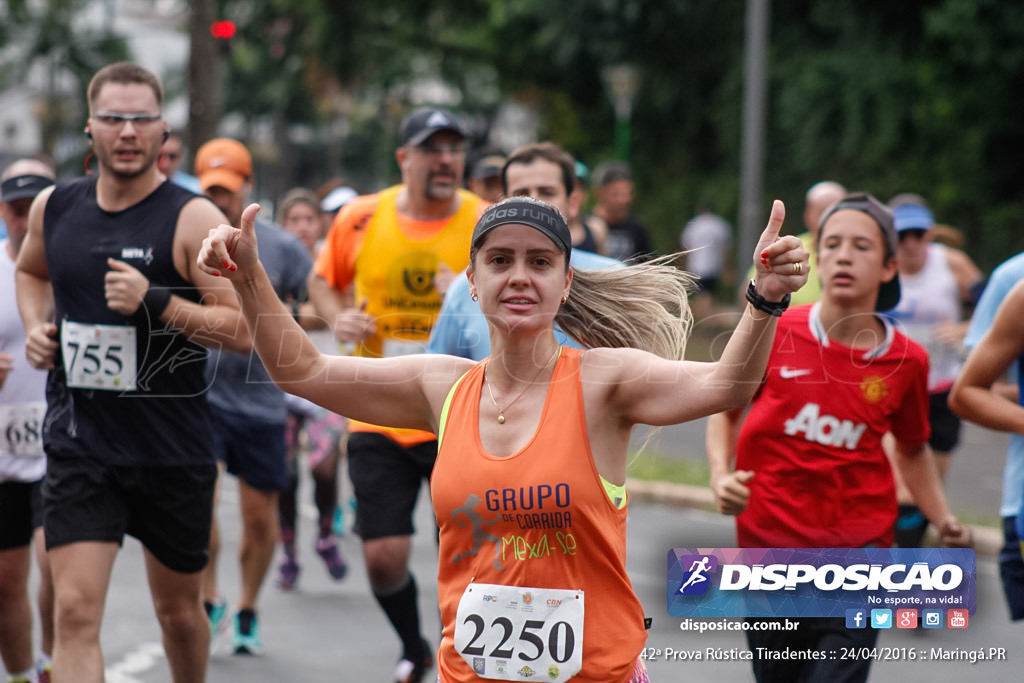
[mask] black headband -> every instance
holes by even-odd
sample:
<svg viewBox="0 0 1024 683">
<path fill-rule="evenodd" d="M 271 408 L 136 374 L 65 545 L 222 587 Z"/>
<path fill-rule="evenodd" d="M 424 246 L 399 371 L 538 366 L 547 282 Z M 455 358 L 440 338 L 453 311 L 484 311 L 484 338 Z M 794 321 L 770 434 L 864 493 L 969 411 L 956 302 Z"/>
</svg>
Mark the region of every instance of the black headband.
<svg viewBox="0 0 1024 683">
<path fill-rule="evenodd" d="M 42 190 L 54 184 L 54 179 L 35 174 L 25 174 L 12 177 L 4 180 L 0 189 L 0 201 L 9 202 L 18 199 L 33 198 Z"/>
<path fill-rule="evenodd" d="M 571 236 L 565 219 L 555 207 L 542 201 L 528 197 L 511 197 L 489 207 L 478 220 L 474 230 L 471 244 L 476 246 L 489 231 L 501 225 L 512 224 L 525 225 L 536 229 L 549 237 L 568 258 L 571 252 Z"/>
</svg>

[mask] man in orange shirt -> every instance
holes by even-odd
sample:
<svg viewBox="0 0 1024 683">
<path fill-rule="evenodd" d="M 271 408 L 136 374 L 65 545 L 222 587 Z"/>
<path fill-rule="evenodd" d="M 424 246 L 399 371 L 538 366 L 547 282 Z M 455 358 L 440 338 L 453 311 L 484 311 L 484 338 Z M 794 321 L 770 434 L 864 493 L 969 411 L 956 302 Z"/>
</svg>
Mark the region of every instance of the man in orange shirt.
<svg viewBox="0 0 1024 683">
<path fill-rule="evenodd" d="M 387 357 L 423 352 L 450 279 L 467 266 L 471 232 L 486 203 L 460 187 L 465 159 L 465 132 L 450 113 L 436 108 L 414 111 L 403 123 L 396 158 L 402 174 L 402 184 L 373 195 L 356 198 L 344 207 L 333 224 L 309 281 L 310 297 L 319 312 L 331 324 L 338 341 L 356 344 L 356 356 Z M 394 677 L 402 683 L 420 681 L 432 664 L 431 649 L 421 634 L 416 584 L 408 565 L 413 529 L 412 514 L 422 482 L 430 477 L 437 451 L 436 437 L 430 432 L 391 428 L 353 422 L 348 446 L 350 474 L 357 502 L 356 529 L 362 538 L 364 556 L 373 593 L 402 641 L 403 649 Z"/>
</svg>

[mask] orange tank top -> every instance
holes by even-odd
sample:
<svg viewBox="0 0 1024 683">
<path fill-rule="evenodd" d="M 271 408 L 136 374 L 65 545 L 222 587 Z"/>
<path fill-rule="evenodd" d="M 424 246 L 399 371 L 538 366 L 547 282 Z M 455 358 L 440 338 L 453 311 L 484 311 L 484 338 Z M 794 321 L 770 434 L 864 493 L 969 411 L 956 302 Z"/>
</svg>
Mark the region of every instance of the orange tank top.
<svg viewBox="0 0 1024 683">
<path fill-rule="evenodd" d="M 442 683 L 459 683 L 481 680 L 456 648 L 454 636 L 459 605 L 470 582 L 521 587 L 582 590 L 586 601 L 583 622 L 583 669 L 571 680 L 608 683 L 629 680 L 646 640 L 643 607 L 634 593 L 625 568 L 627 507 L 616 508 L 606 492 L 592 458 L 583 408 L 579 350 L 563 347 L 552 377 L 537 431 L 531 441 L 520 451 L 504 458 L 487 454 L 479 437 L 479 410 L 486 360 L 476 365 L 456 384 L 449 396 L 439 452 L 431 480 L 431 494 L 440 534 L 438 582 L 443 634 L 438 663 Z M 511 657 L 517 671 L 524 663 Z"/>
</svg>

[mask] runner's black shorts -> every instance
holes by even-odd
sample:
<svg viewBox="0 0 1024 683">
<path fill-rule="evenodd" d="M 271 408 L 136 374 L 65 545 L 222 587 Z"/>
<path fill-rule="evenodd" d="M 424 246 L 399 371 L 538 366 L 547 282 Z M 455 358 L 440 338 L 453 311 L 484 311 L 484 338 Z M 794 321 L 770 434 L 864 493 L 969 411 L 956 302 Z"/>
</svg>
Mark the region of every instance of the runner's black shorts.
<svg viewBox="0 0 1024 683">
<path fill-rule="evenodd" d="M 1019 621 L 1024 620 L 1024 556 L 1024 550 L 1017 535 L 1015 517 L 1004 517 L 1003 521 L 1004 543 L 999 555 L 1000 574 L 1007 603 L 1012 621 Z"/>
<path fill-rule="evenodd" d="M 428 481 L 437 455 L 437 442 L 434 440 L 409 447 L 404 447 L 383 434 L 370 432 L 351 432 L 348 443 L 349 471 L 357 503 L 355 529 L 364 541 L 391 536 L 408 536 L 414 534 L 413 514 L 420 489 L 424 480 Z"/>
<path fill-rule="evenodd" d="M 176 572 L 191 573 L 202 571 L 208 560 L 213 498 L 217 475 L 217 464 L 152 467 L 108 464 L 86 455 L 60 453 L 49 451 L 48 468 L 42 489 L 44 508 L 44 526 L 47 549 L 76 542 L 113 542 L 121 545 L 126 533 L 137 538 L 164 566 Z"/>
<path fill-rule="evenodd" d="M 931 394 L 929 398 L 930 404 L 929 416 L 931 431 L 929 443 L 933 450 L 942 453 L 948 453 L 955 449 L 960 440 L 961 422 L 960 418 L 949 409 L 948 402 L 950 391 L 947 391 Z"/>
<path fill-rule="evenodd" d="M 0 482 L 0 551 L 25 547 L 30 544 L 34 529 L 41 524 L 41 501 L 40 494 L 41 480 L 33 482 L 8 481 Z"/>
<path fill-rule="evenodd" d="M 231 411 L 221 409 L 211 404 L 209 408 L 211 421 L 212 449 L 219 460 L 225 463 L 228 472 L 242 480 L 252 488 L 265 492 L 275 492 L 287 488 L 289 484 L 287 465 L 286 434 L 284 419 L 279 423 L 270 423 Z"/>
</svg>

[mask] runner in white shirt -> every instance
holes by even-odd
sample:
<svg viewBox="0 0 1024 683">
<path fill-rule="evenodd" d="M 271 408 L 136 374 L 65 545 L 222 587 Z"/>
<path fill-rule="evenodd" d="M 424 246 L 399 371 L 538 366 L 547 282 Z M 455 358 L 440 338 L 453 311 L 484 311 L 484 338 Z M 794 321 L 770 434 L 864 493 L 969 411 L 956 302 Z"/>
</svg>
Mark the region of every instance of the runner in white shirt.
<svg viewBox="0 0 1024 683">
<path fill-rule="evenodd" d="M 43 540 L 40 488 L 46 465 L 41 436 L 45 402 L 46 372 L 32 368 L 25 357 L 25 332 L 18 310 L 15 294 L 15 263 L 26 232 L 29 206 L 36 195 L 54 182 L 54 173 L 47 165 L 36 160 L 19 160 L 8 167 L 0 177 L 0 217 L 7 223 L 8 237 L 0 243 L 0 383 L 0 549 L 0 657 L 12 681 L 48 681 L 49 661 L 53 637 L 53 587 Z M 31 561 L 31 542 L 34 535 L 41 578 L 38 596 L 42 631 L 42 655 L 37 667 L 33 665 L 32 629 L 33 621 L 28 586 Z"/>
<path fill-rule="evenodd" d="M 899 270 L 902 292 L 899 304 L 888 313 L 902 325 L 902 331 L 925 348 L 929 357 L 928 389 L 930 405 L 929 418 L 931 429 L 930 444 L 934 453 L 940 477 L 945 478 L 953 451 L 959 443 L 961 421 L 948 407 L 949 393 L 961 369 L 964 356 L 963 338 L 967 331 L 967 323 L 962 320 L 962 306 L 970 301 L 972 288 L 982 279 L 982 273 L 964 252 L 933 242 L 932 237 L 933 215 L 922 199 L 916 195 L 901 194 L 890 200 L 899 241 Z M 895 544 L 902 547 L 919 547 L 929 524 L 895 470 L 897 477 L 897 490 L 899 505 Z"/>
</svg>

